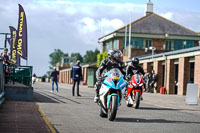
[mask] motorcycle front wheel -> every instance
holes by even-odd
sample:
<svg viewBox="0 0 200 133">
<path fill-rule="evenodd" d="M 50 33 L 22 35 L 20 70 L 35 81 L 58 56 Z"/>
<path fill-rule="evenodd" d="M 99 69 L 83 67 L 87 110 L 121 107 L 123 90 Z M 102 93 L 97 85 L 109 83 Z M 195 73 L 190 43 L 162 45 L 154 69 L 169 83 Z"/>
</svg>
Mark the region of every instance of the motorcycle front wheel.
<svg viewBox="0 0 200 133">
<path fill-rule="evenodd" d="M 115 119 L 117 113 L 118 103 L 118 97 L 114 95 L 114 96 L 111 97 L 110 108 L 108 110 L 108 118 L 111 122 L 112 121 Z"/>
<path fill-rule="evenodd" d="M 134 108 L 137 109 L 139 108 L 140 100 L 140 93 L 141 92 L 137 91 L 136 90 L 135 95 Z"/>
</svg>

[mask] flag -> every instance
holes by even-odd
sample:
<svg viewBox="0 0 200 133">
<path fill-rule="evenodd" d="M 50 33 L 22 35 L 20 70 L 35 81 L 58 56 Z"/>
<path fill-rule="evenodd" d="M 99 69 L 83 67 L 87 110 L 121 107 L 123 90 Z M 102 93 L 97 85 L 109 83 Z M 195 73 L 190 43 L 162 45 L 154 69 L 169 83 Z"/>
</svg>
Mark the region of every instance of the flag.
<svg viewBox="0 0 200 133">
<path fill-rule="evenodd" d="M 26 16 L 23 8 L 19 3 L 19 15 L 18 24 L 16 44 L 17 42 L 17 54 L 19 54 L 23 59 L 27 60 L 27 52 L 28 54 L 27 48 L 28 44 L 27 43 L 27 25 Z"/>
<path fill-rule="evenodd" d="M 10 49 L 10 53 L 11 59 L 10 59 L 12 64 L 20 65 L 20 57 L 17 53 L 16 41 L 17 33 L 16 29 L 14 27 L 10 26 L 9 26 L 11 34 L 11 38 L 9 39 Z"/>
</svg>

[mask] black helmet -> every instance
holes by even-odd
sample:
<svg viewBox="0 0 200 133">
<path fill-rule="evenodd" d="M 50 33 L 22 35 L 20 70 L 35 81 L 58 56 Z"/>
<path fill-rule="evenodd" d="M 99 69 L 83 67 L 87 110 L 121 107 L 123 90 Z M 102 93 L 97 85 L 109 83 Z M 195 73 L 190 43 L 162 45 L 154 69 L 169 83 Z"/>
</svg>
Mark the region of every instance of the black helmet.
<svg viewBox="0 0 200 133">
<path fill-rule="evenodd" d="M 121 61 L 121 57 L 123 56 L 122 52 L 119 50 L 109 50 L 108 52 L 108 56 L 111 61 L 115 63 L 117 63 Z"/>
<path fill-rule="evenodd" d="M 132 60 L 131 61 L 133 66 L 138 66 L 139 64 L 139 59 L 137 58 L 132 58 Z"/>
</svg>

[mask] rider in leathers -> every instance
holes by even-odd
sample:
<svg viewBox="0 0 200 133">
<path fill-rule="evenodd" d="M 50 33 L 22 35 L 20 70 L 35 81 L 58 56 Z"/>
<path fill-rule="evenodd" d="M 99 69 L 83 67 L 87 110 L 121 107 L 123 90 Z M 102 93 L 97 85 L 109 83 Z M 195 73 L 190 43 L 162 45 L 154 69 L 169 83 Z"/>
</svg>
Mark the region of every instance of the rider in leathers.
<svg viewBox="0 0 200 133">
<path fill-rule="evenodd" d="M 131 78 L 132 75 L 136 74 L 140 74 L 140 72 L 143 76 L 145 74 L 143 68 L 139 66 L 139 59 L 137 58 L 133 58 L 131 61 L 131 65 L 128 66 L 126 72 L 126 76 L 127 78 Z"/>
<path fill-rule="evenodd" d="M 96 72 L 96 76 L 97 80 L 96 85 L 96 94 L 94 100 L 95 104 L 99 99 L 99 92 L 102 82 L 105 79 L 102 77 L 102 73 L 104 72 L 104 70 L 108 71 L 112 69 L 113 68 L 117 68 L 121 71 L 124 76 L 125 74 L 125 69 L 124 71 L 125 67 L 124 62 L 121 61 L 121 58 L 123 55 L 120 50 L 109 50 L 108 53 L 108 58 L 107 58 L 101 62 L 100 66 L 99 67 Z"/>
<path fill-rule="evenodd" d="M 139 66 L 139 59 L 137 58 L 133 58 L 131 61 L 131 65 L 128 66 L 126 70 L 126 77 L 127 81 L 130 81 L 131 80 L 131 76 L 135 74 L 140 74 L 144 75 L 145 74 L 143 68 Z"/>
</svg>

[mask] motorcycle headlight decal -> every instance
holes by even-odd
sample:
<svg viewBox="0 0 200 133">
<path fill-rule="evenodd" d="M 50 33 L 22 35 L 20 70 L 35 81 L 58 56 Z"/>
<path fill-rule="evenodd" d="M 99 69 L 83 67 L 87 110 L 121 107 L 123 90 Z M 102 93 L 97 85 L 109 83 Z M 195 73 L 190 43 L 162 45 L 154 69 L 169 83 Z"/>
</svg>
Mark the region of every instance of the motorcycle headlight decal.
<svg viewBox="0 0 200 133">
<path fill-rule="evenodd" d="M 114 77 L 111 79 L 117 80 L 120 78 L 118 77 Z"/>
</svg>

